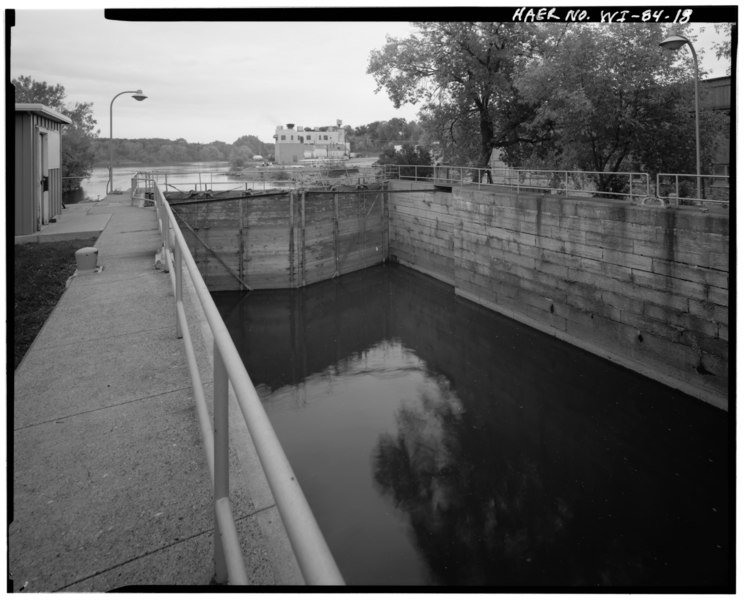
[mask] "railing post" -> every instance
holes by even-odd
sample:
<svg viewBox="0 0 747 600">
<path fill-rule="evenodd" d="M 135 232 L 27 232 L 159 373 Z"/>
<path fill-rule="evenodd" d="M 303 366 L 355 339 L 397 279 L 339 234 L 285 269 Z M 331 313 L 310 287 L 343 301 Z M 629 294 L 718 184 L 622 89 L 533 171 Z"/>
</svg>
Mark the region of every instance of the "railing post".
<svg viewBox="0 0 747 600">
<path fill-rule="evenodd" d="M 633 175 L 634 174 L 630 173 L 629 180 L 629 201 L 633 202 L 632 201 L 633 195 Z"/>
<path fill-rule="evenodd" d="M 228 374 L 216 340 L 213 347 L 214 357 L 214 498 L 214 510 L 217 510 L 217 504 L 220 499 L 228 497 L 229 487 L 228 450 Z M 214 532 L 215 546 L 215 578 L 217 583 L 226 583 L 228 579 L 228 574 L 225 554 L 223 550 L 221 536 L 216 511 Z"/>
<path fill-rule="evenodd" d="M 169 245 L 169 241 L 170 229 L 169 220 L 164 207 L 162 205 L 161 213 L 162 225 L 161 229 L 162 237 L 162 247 L 164 254 L 163 258 L 165 263 L 165 253 L 168 252 Z"/>
<path fill-rule="evenodd" d="M 175 240 L 174 249 L 174 263 L 173 267 L 175 271 L 175 297 L 177 305 L 183 301 L 182 288 L 182 271 L 183 267 L 182 262 L 182 251 L 178 240 Z M 182 339 L 183 335 L 180 319 L 177 312 L 176 328 L 177 338 Z"/>
<path fill-rule="evenodd" d="M 155 204 L 156 208 L 158 225 L 159 231 L 162 237 L 163 221 L 163 208 L 162 204 L 163 200 L 162 198 L 157 198 Z M 147 179 L 144 184 L 147 186 Z"/>
</svg>

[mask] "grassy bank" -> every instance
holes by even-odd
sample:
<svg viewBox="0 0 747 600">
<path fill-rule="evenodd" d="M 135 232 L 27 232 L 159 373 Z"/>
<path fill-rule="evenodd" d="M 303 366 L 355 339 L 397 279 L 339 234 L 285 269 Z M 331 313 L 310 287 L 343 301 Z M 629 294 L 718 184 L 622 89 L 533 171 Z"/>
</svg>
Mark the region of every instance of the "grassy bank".
<svg viewBox="0 0 747 600">
<path fill-rule="evenodd" d="M 95 238 L 85 240 L 19 244 L 14 246 L 14 319 L 13 323 L 14 369 L 18 366 L 33 341 L 65 290 L 68 279 L 76 270 L 75 250 L 95 244 Z"/>
</svg>

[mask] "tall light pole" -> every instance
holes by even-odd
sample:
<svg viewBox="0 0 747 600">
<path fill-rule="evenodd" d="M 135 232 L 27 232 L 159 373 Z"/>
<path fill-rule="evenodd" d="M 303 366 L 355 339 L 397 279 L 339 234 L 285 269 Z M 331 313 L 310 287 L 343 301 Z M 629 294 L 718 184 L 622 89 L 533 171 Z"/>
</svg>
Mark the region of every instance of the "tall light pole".
<svg viewBox="0 0 747 600">
<path fill-rule="evenodd" d="M 138 101 L 142 101 L 148 97 L 143 94 L 142 90 L 137 90 L 133 91 L 124 91 L 115 95 L 111 101 L 110 106 L 110 131 L 109 156 L 108 179 L 106 193 L 108 194 L 113 192 L 113 167 L 112 169 L 113 161 L 113 104 L 115 99 L 124 94 L 133 94 L 132 97 Z"/>
<path fill-rule="evenodd" d="M 686 44 L 689 46 L 694 60 L 695 80 L 695 122 L 696 144 L 696 164 L 697 186 L 697 199 L 701 199 L 700 154 L 699 127 L 699 72 L 697 55 L 693 45 L 689 39 L 680 35 L 672 35 L 662 41 L 659 45 L 667 50 L 676 51 Z"/>
</svg>

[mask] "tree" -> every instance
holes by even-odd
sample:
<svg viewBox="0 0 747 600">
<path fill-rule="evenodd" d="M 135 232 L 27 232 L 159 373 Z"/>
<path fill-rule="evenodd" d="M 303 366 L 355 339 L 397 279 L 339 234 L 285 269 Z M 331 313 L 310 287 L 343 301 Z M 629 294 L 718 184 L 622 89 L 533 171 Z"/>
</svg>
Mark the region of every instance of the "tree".
<svg viewBox="0 0 747 600">
<path fill-rule="evenodd" d="M 543 166 L 556 169 L 604 172 L 632 171 L 694 173 L 694 137 L 692 79 L 692 67 L 677 60 L 677 56 L 660 48 L 658 44 L 667 34 L 664 26 L 653 24 L 618 24 L 614 25 L 580 24 L 568 29 L 552 50 L 534 59 L 517 82 L 522 97 L 537 104 L 538 108 L 529 126 L 536 130 L 535 137 L 546 136 L 542 144 L 532 146 L 521 144 L 508 153 L 509 164 Z M 624 179 L 600 173 L 596 176 L 598 191 L 623 192 Z M 713 128 L 701 125 L 702 147 L 706 160 L 714 138 Z"/>
<path fill-rule="evenodd" d="M 428 177 L 432 174 L 431 170 L 432 160 L 430 153 L 422 147 L 405 144 L 398 150 L 393 147 L 387 148 L 380 156 L 378 163 L 383 164 L 405 165 L 406 167 L 400 169 L 400 176 L 411 176 Z M 417 165 L 426 165 L 430 167 L 426 169 L 414 167 Z"/>
<path fill-rule="evenodd" d="M 200 149 L 199 154 L 199 160 L 203 162 L 215 162 L 224 160 L 223 154 L 214 144 L 210 144 Z"/>
<path fill-rule="evenodd" d="M 232 146 L 225 155 L 229 156 L 235 148 L 246 147 L 250 149 L 251 156 L 249 158 L 254 155 L 258 155 L 267 156 L 271 151 L 273 145 L 264 143 L 255 136 L 253 135 L 243 135 L 233 142 Z"/>
<path fill-rule="evenodd" d="M 542 41 L 543 30 L 534 24 L 479 22 L 431 22 L 414 24 L 418 31 L 405 40 L 388 37 L 383 49 L 371 53 L 368 69 L 377 82 L 377 92 L 384 88 L 397 109 L 405 103 L 424 103 L 421 114 L 430 124 L 443 148 L 447 149 L 445 160 L 452 160 L 455 155 L 463 161 L 476 162 L 478 166 L 487 166 L 493 149 L 517 143 L 521 125 L 527 120 L 526 110 L 533 103 L 519 102 L 513 83 L 514 75 L 536 52 Z"/>
<path fill-rule="evenodd" d="M 712 45 L 712 50 L 714 50 L 718 59 L 723 59 L 732 60 L 732 38 L 735 32 L 736 25 L 732 23 L 719 23 L 714 25 L 716 33 L 720 36 L 720 40 Z M 731 76 L 731 63 L 727 69 L 727 73 Z"/>
<path fill-rule="evenodd" d="M 95 159 L 94 139 L 98 134 L 96 127 L 97 122 L 93 118 L 93 104 L 77 102 L 71 106 L 64 103 L 66 95 L 65 88 L 61 84 L 52 85 L 34 80 L 28 76 L 22 75 L 11 81 L 15 88 L 15 103 L 40 103 L 72 119 L 72 124 L 63 128 L 61 136 L 63 191 L 79 188 L 81 179 L 90 176 Z"/>
<path fill-rule="evenodd" d="M 351 149 L 356 152 L 380 153 L 393 144 L 407 144 L 414 145 L 421 144 L 424 133 L 421 126 L 415 121 L 408 122 L 401 118 L 393 118 L 388 121 L 377 121 L 354 128 L 346 126 L 346 139 L 351 143 Z"/>
<path fill-rule="evenodd" d="M 242 168 L 250 162 L 255 154 L 249 146 L 243 145 L 235 146 L 231 149 L 230 159 L 232 167 L 239 169 Z"/>
</svg>

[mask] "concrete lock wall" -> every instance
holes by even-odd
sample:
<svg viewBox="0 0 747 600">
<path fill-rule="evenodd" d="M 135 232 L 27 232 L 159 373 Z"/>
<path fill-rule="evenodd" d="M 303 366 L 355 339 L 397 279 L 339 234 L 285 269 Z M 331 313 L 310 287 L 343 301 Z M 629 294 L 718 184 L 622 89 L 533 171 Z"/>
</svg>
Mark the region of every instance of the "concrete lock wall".
<svg viewBox="0 0 747 600">
<path fill-rule="evenodd" d="M 599 201 L 537 194 L 487 191 L 466 185 L 451 192 L 390 193 L 390 256 L 399 262 L 454 285 L 457 294 L 721 407 L 727 408 L 728 382 L 728 351 L 729 217 L 725 213 L 634 205 L 617 201 Z M 431 187 L 418 183 L 392 182 L 392 191 Z"/>
<path fill-rule="evenodd" d="M 385 194 L 382 190 L 341 189 L 337 191 L 293 191 L 242 198 L 171 203 L 173 210 L 186 224 L 183 230 L 193 256 L 210 291 L 236 291 L 244 289 L 273 289 L 294 288 L 328 279 L 384 262 L 387 256 L 387 226 Z"/>
<path fill-rule="evenodd" d="M 729 325 L 729 218 L 726 211 L 638 206 L 625 201 L 578 199 L 543 194 L 489 191 L 472 186 L 433 189 L 432 183 L 390 181 L 388 194 L 381 190 L 296 191 L 238 199 L 171 205 L 188 225 L 185 236 L 209 288 L 214 291 L 257 289 L 297 288 L 378 264 L 389 258 L 454 286 L 457 294 L 722 408 L 727 408 Z"/>
</svg>

